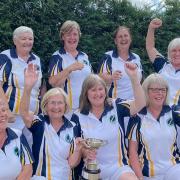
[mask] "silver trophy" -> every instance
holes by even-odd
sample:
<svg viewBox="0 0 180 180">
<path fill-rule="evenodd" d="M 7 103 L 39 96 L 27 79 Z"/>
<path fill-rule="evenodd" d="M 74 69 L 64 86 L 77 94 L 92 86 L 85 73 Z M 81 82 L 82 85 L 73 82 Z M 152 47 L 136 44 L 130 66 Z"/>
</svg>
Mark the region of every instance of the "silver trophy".
<svg viewBox="0 0 180 180">
<path fill-rule="evenodd" d="M 82 171 L 82 175 L 81 178 L 83 180 L 100 180 L 100 173 L 101 171 L 98 166 L 97 160 L 96 159 L 94 160 L 88 161 L 85 165 Z M 87 138 L 89 139 L 85 139 L 86 148 L 94 149 L 98 149 L 102 146 L 106 145 L 107 143 L 107 141 L 93 138 Z"/>
</svg>

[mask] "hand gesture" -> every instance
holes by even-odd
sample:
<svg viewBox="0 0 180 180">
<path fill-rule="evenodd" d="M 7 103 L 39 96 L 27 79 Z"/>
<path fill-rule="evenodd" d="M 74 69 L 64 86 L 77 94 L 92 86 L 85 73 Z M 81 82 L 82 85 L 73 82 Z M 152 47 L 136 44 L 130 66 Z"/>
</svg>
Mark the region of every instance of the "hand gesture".
<svg viewBox="0 0 180 180">
<path fill-rule="evenodd" d="M 119 80 L 122 76 L 122 75 L 121 71 L 117 70 L 116 71 L 112 73 L 112 80 L 114 81 L 115 80 Z"/>
<path fill-rule="evenodd" d="M 156 29 L 162 26 L 162 20 L 161 20 L 157 18 L 156 18 L 152 20 L 149 25 L 149 28 L 154 29 Z"/>
<path fill-rule="evenodd" d="M 33 87 L 36 83 L 38 79 L 39 74 L 37 70 L 38 70 L 37 67 L 37 65 L 35 65 L 31 63 L 32 64 L 28 64 L 28 66 L 25 70 L 24 75 L 25 87 L 28 89 L 32 89 Z"/>
<path fill-rule="evenodd" d="M 86 146 L 85 145 L 84 139 L 80 138 L 82 137 L 77 137 L 75 140 L 76 147 L 75 150 L 78 151 L 82 151 L 82 148 Z"/>
<path fill-rule="evenodd" d="M 70 72 L 83 69 L 84 65 L 82 64 L 84 63 L 76 62 L 72 64 L 68 67 L 70 71 Z"/>
<path fill-rule="evenodd" d="M 136 78 L 137 78 L 138 75 L 137 70 L 137 65 L 133 63 L 128 63 L 130 62 L 126 63 L 125 63 L 124 67 L 126 72 L 131 79 Z"/>
</svg>

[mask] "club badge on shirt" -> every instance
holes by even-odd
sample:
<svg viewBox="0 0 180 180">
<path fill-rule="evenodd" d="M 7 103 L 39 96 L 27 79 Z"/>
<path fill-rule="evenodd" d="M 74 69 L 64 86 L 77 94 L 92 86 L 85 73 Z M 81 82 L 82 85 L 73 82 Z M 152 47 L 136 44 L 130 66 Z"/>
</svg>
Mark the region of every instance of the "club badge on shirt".
<svg viewBox="0 0 180 180">
<path fill-rule="evenodd" d="M 68 133 L 65 137 L 65 139 L 67 143 L 71 143 L 72 141 L 72 139 Z"/>
<path fill-rule="evenodd" d="M 18 147 L 15 147 L 14 150 L 14 154 L 19 157 L 19 151 Z"/>
<path fill-rule="evenodd" d="M 167 120 L 167 124 L 170 126 L 172 126 L 174 123 L 172 118 L 170 118 Z"/>
<path fill-rule="evenodd" d="M 109 120 L 110 120 L 111 123 L 113 123 L 117 120 L 116 119 L 115 115 L 111 115 Z"/>
</svg>

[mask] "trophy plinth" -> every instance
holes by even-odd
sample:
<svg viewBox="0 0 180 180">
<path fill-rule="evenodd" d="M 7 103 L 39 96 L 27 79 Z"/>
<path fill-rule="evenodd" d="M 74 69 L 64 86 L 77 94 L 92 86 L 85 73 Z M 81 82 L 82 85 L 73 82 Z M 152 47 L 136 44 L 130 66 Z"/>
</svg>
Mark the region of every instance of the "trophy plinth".
<svg viewBox="0 0 180 180">
<path fill-rule="evenodd" d="M 100 174 L 101 170 L 98 167 L 98 165 L 97 160 L 92 160 L 88 162 L 87 162 L 84 167 L 82 171 L 82 174 L 81 179 L 84 180 L 100 180 Z M 107 141 L 102 140 L 93 138 L 89 138 L 85 140 L 86 147 L 92 149 L 99 149 L 100 147 L 105 145 L 106 143 L 107 145 Z"/>
</svg>

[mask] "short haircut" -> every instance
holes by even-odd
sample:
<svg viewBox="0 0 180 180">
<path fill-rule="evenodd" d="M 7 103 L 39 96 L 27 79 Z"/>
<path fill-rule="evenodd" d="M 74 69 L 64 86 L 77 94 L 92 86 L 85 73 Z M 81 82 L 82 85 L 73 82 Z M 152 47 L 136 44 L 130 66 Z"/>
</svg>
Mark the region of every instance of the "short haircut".
<svg viewBox="0 0 180 180">
<path fill-rule="evenodd" d="M 172 49 L 173 49 L 179 46 L 180 48 L 180 38 L 179 37 L 174 39 L 169 43 L 168 48 L 168 59 L 171 61 L 170 53 Z"/>
<path fill-rule="evenodd" d="M 83 83 L 81 92 L 79 100 L 79 102 L 80 108 L 79 106 L 80 111 L 84 110 L 84 109 L 89 111 L 92 108 L 88 98 L 88 90 L 100 84 L 101 85 L 103 86 L 105 90 L 106 96 L 104 104 L 107 105 L 105 104 L 110 104 L 111 101 L 110 100 L 108 97 L 108 91 L 105 81 L 99 76 L 95 74 L 89 74 L 91 75 L 87 76 Z"/>
<path fill-rule="evenodd" d="M 132 40 L 131 32 L 129 28 L 125 26 L 118 26 L 114 32 L 113 35 L 114 40 L 115 39 L 119 31 L 124 29 L 127 30 Z"/>
<path fill-rule="evenodd" d="M 15 39 L 19 37 L 22 33 L 31 33 L 34 37 L 33 30 L 32 29 L 26 26 L 21 26 L 17 28 L 16 28 L 13 33 L 13 39 Z"/>
<path fill-rule="evenodd" d="M 43 113 L 46 114 L 47 114 L 45 108 L 46 104 L 47 104 L 50 97 L 53 96 L 58 95 L 62 95 L 64 99 L 65 107 L 65 113 L 69 112 L 70 107 L 69 104 L 68 98 L 66 92 L 65 94 L 64 90 L 58 87 L 54 88 L 53 88 L 47 91 L 44 95 L 41 102 L 41 108 Z"/>
<path fill-rule="evenodd" d="M 156 73 L 153 73 L 149 75 L 144 81 L 142 85 L 145 95 L 146 101 L 146 105 L 148 106 L 150 101 L 149 99 L 148 90 L 149 92 L 149 87 L 154 84 L 159 85 L 161 87 L 165 87 L 167 91 L 166 94 L 166 98 L 164 104 L 168 105 L 169 103 L 169 87 L 167 82 L 160 74 Z"/>
<path fill-rule="evenodd" d="M 64 22 L 60 29 L 60 35 L 59 33 L 60 37 L 61 41 L 62 40 L 62 36 L 65 34 L 70 32 L 73 28 L 77 29 L 77 30 L 79 34 L 79 38 L 81 35 L 81 33 L 79 24 L 75 21 L 68 20 Z"/>
</svg>

